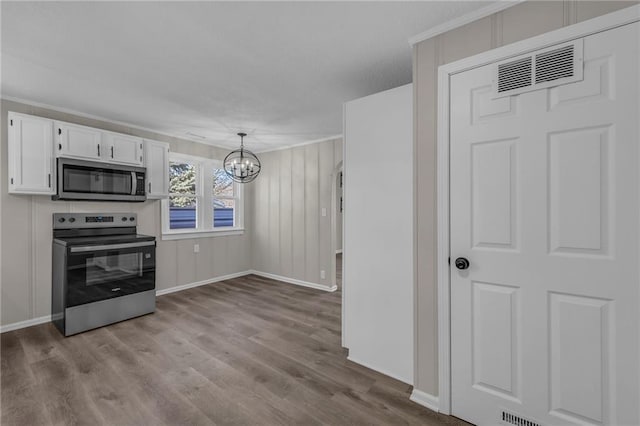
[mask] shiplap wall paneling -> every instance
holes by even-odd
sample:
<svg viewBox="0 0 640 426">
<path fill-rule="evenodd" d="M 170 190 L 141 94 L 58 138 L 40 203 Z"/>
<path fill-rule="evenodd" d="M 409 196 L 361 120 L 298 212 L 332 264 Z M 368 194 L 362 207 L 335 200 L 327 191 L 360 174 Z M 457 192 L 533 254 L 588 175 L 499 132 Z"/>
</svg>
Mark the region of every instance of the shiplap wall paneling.
<svg viewBox="0 0 640 426">
<path fill-rule="evenodd" d="M 306 280 L 306 250 L 305 225 L 306 221 L 305 214 L 305 185 L 306 169 L 305 152 L 304 148 L 300 147 L 292 150 L 292 180 L 291 184 L 292 188 L 292 233 L 293 237 L 292 244 L 292 262 L 293 278 L 301 280 Z"/>
<path fill-rule="evenodd" d="M 293 212 L 292 183 L 292 150 L 282 150 L 280 153 L 280 171 L 279 190 L 280 198 L 279 227 L 280 233 L 279 237 L 280 251 L 280 269 L 281 275 L 288 277 L 293 277 L 293 229 L 292 222 Z"/>
<path fill-rule="evenodd" d="M 319 259 L 320 251 L 318 247 L 319 235 L 319 169 L 318 158 L 319 150 L 317 144 L 304 146 L 306 171 L 305 182 L 305 195 L 304 199 L 305 211 L 305 240 L 306 246 L 305 281 L 319 282 Z"/>
<path fill-rule="evenodd" d="M 335 258 L 332 254 L 331 243 L 331 216 L 332 176 L 336 166 L 342 159 L 341 152 L 336 158 L 336 146 L 341 140 L 331 140 L 283 150 L 261 153 L 260 158 L 265 171 L 264 183 L 258 183 L 253 194 L 253 203 L 256 215 L 265 215 L 268 219 L 255 220 L 255 230 L 252 234 L 252 250 L 254 270 L 318 285 L 328 289 L 335 285 L 334 278 Z M 321 273 L 324 269 L 326 278 L 321 279 Z M 326 216 L 322 216 L 322 208 L 326 208 Z"/>
</svg>

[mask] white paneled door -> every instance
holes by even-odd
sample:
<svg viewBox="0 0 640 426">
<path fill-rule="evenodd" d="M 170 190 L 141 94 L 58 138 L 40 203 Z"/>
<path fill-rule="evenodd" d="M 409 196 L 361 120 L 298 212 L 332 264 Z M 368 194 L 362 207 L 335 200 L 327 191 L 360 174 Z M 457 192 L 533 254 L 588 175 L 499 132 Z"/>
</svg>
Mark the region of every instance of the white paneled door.
<svg viewBox="0 0 640 426">
<path fill-rule="evenodd" d="M 492 95 L 492 64 L 451 76 L 450 152 L 451 328 L 452 414 L 479 425 L 513 424 L 517 416 L 541 425 L 563 424 L 632 425 L 640 424 L 640 321 L 639 262 L 640 258 L 639 169 L 639 23 L 635 23 L 584 38 L 584 81 L 497 99 Z M 468 259 L 468 269 L 456 268 L 456 258 Z"/>
</svg>

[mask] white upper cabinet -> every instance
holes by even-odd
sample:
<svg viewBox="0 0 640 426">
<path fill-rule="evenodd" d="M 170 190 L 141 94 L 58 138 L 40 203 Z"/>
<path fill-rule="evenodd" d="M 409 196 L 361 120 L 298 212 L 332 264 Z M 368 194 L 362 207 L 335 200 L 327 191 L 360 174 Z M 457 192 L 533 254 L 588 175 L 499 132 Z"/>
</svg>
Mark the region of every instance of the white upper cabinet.
<svg viewBox="0 0 640 426">
<path fill-rule="evenodd" d="M 144 164 L 146 168 L 147 191 L 147 198 L 151 199 L 168 198 L 169 188 L 169 144 L 150 140 L 144 140 Z"/>
<path fill-rule="evenodd" d="M 101 159 L 111 162 L 124 164 L 137 165 L 141 166 L 143 163 L 143 142 L 142 138 L 110 132 L 103 132 L 102 145 L 104 148 Z"/>
<path fill-rule="evenodd" d="M 55 148 L 56 156 L 60 156 L 87 159 L 98 160 L 102 158 L 106 158 L 103 147 L 101 145 L 102 131 L 94 128 L 70 124 L 62 122 L 55 122 L 56 144 Z"/>
<path fill-rule="evenodd" d="M 54 164 L 54 157 L 52 152 L 53 130 L 53 120 L 10 112 L 8 116 L 8 171 L 9 193 L 20 194 L 38 194 L 49 195 L 55 193 Z"/>
<path fill-rule="evenodd" d="M 54 122 L 54 129 L 56 140 L 54 148 L 57 157 L 66 157 L 84 159 L 105 162 L 141 166 L 143 162 L 143 155 L 142 138 L 102 130 L 89 127 L 61 122 Z"/>
</svg>

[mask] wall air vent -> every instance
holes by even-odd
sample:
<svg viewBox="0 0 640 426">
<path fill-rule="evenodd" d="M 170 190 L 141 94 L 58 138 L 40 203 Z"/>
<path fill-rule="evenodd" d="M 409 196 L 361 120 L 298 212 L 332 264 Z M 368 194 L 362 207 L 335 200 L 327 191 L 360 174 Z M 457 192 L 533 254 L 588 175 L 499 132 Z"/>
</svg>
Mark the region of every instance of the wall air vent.
<svg viewBox="0 0 640 426">
<path fill-rule="evenodd" d="M 493 90 L 495 98 L 503 97 L 575 82 L 583 80 L 583 40 L 580 39 L 554 46 L 496 63 L 494 71 Z"/>
<path fill-rule="evenodd" d="M 504 410 L 500 410 L 500 422 L 505 425 L 514 426 L 542 426 L 541 423 L 531 420 L 511 412 Z"/>
<path fill-rule="evenodd" d="M 535 59 L 535 83 L 538 84 L 545 82 L 552 81 L 568 77 L 573 77 L 574 73 L 574 44 L 543 53 L 536 54 Z"/>
<path fill-rule="evenodd" d="M 532 56 L 520 59 L 498 65 L 498 91 L 500 93 L 530 86 L 532 85 Z"/>
</svg>

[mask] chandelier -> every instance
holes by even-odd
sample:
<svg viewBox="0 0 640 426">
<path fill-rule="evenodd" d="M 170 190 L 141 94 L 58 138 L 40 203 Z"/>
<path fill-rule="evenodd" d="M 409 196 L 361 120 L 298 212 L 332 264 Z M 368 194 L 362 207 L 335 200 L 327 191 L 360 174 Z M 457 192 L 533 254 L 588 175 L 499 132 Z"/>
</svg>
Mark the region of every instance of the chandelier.
<svg viewBox="0 0 640 426">
<path fill-rule="evenodd" d="M 241 144 L 240 148 L 229 153 L 224 160 L 224 169 L 227 175 L 236 182 L 243 183 L 247 183 L 253 181 L 258 175 L 261 169 L 261 163 L 255 154 L 244 148 L 243 140 L 247 133 L 237 133 L 241 138 Z"/>
</svg>

